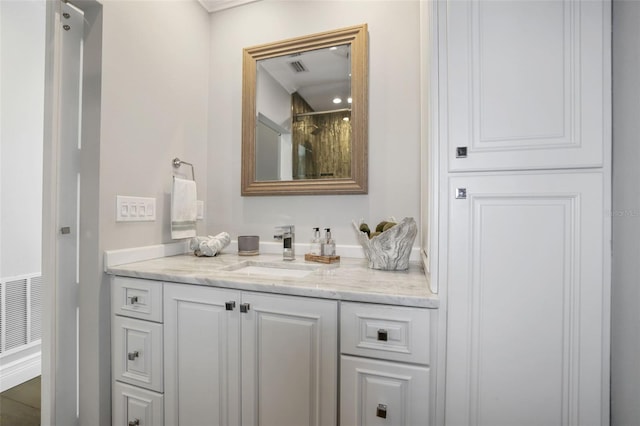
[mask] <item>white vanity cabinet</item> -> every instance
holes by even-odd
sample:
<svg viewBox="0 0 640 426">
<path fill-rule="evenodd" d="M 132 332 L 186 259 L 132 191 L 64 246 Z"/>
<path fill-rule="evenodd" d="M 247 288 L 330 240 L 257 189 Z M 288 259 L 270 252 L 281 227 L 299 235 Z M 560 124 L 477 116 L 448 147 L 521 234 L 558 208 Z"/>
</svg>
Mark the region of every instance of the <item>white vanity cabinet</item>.
<svg viewBox="0 0 640 426">
<path fill-rule="evenodd" d="M 193 425 L 335 425 L 337 417 L 337 301 L 239 291 L 180 284 L 164 284 L 165 367 L 165 402 L 166 424 L 186 426 Z"/>
<path fill-rule="evenodd" d="M 430 424 L 430 320 L 431 310 L 426 309 L 346 302 L 342 302 L 340 323 L 341 335 L 340 421 L 341 426 L 368 425 L 425 426 Z"/>
<path fill-rule="evenodd" d="M 120 426 L 312 426 L 387 425 L 426 426 L 432 424 L 434 403 L 432 359 L 435 355 L 431 331 L 437 322 L 437 300 L 427 291 L 422 269 L 415 266 L 397 274 L 386 271 L 371 271 L 358 259 L 347 259 L 329 274 L 312 277 L 318 288 L 303 280 L 283 280 L 280 287 L 269 278 L 258 276 L 228 282 L 232 289 L 220 287 L 217 260 L 223 267 L 229 259 L 206 259 L 212 271 L 195 278 L 207 284 L 193 284 L 194 276 L 176 277 L 174 271 L 193 267 L 193 256 L 184 255 L 138 263 L 112 271 L 112 322 L 113 424 Z M 392 284 L 395 289 L 387 295 L 379 287 Z M 354 287 L 367 289 L 370 284 L 376 291 L 353 291 Z M 150 276 L 154 279 L 128 278 L 128 275 Z M 345 276 L 343 287 L 337 282 L 341 273 Z M 360 267 L 364 277 L 355 278 Z M 282 293 L 265 292 L 274 288 Z"/>
<path fill-rule="evenodd" d="M 131 278 L 113 277 L 111 289 L 112 323 L 111 335 L 112 357 L 112 420 L 114 425 L 139 426 L 164 425 L 163 385 L 163 337 L 162 312 L 162 284 L 152 281 Z"/>
</svg>

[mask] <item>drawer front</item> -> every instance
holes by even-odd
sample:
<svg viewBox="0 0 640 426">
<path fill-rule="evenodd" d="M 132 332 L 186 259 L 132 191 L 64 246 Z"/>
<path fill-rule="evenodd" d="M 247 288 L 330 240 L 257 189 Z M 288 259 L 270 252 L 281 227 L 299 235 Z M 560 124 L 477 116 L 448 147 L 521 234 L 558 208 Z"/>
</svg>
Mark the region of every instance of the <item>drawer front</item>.
<svg viewBox="0 0 640 426">
<path fill-rule="evenodd" d="M 112 329 L 112 362 L 113 376 L 116 380 L 142 387 L 159 392 L 163 392 L 163 328 L 162 324 L 117 316 L 113 316 Z"/>
<path fill-rule="evenodd" d="M 429 337 L 429 320 L 430 310 L 426 309 L 370 304 L 343 302 L 341 306 L 341 353 L 391 360 L 424 364 L 429 364 L 429 354 L 430 350 Z"/>
<path fill-rule="evenodd" d="M 111 295 L 111 304 L 113 312 L 118 315 L 142 319 L 157 322 L 162 322 L 162 283 L 157 281 L 120 277 L 114 277 L 112 282 Z"/>
<path fill-rule="evenodd" d="M 163 395 L 158 393 L 139 388 L 118 382 L 114 382 L 113 389 L 112 418 L 112 424 L 115 426 L 162 426 L 164 422 L 164 418 Z"/>
<path fill-rule="evenodd" d="M 430 370 L 426 367 L 346 356 L 341 356 L 340 424 L 349 426 L 353 425 L 384 426 L 392 425 L 399 426 L 429 425 L 429 392 L 430 386 L 429 382 Z"/>
</svg>

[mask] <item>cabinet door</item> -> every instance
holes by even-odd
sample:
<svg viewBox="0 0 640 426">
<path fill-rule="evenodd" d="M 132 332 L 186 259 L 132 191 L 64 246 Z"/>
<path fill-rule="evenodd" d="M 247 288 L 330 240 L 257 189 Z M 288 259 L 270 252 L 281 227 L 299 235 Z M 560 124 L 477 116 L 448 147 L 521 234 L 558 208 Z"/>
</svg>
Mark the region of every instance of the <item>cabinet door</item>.
<svg viewBox="0 0 640 426">
<path fill-rule="evenodd" d="M 593 167 L 603 166 L 603 139 L 610 138 L 610 2 L 606 0 L 496 1 L 479 0 L 465 1 L 448 1 L 439 11 L 440 117 L 440 132 L 450 171 Z"/>
<path fill-rule="evenodd" d="M 112 424 L 115 426 L 163 426 L 163 395 L 159 393 L 154 392 L 117 382 L 113 383 L 113 409 Z"/>
<path fill-rule="evenodd" d="M 346 356 L 341 357 L 341 387 L 340 422 L 341 426 L 416 426 L 429 424 L 429 369 L 425 367 L 398 363 Z"/>
<path fill-rule="evenodd" d="M 448 278 L 447 294 L 446 419 L 450 425 L 533 425 L 601 424 L 607 392 L 603 370 L 608 359 L 602 320 L 606 312 L 603 270 L 603 174 L 596 172 L 573 173 L 519 173 L 450 178 Z M 460 188 L 466 188 L 466 198 L 455 199 L 455 192 Z"/>
<path fill-rule="evenodd" d="M 240 292 L 183 284 L 164 284 L 165 368 L 165 410 L 166 424 L 180 426 L 215 425 L 238 425 L 240 421 L 239 334 L 239 315 L 237 305 L 240 299 Z M 235 302 L 236 306 L 231 310 L 227 310 L 226 302 Z"/>
<path fill-rule="evenodd" d="M 247 311 L 242 317 L 242 424 L 248 426 L 276 426 L 335 425 L 337 421 L 337 302 L 324 300 L 252 293 L 243 293 L 243 304 Z"/>
</svg>

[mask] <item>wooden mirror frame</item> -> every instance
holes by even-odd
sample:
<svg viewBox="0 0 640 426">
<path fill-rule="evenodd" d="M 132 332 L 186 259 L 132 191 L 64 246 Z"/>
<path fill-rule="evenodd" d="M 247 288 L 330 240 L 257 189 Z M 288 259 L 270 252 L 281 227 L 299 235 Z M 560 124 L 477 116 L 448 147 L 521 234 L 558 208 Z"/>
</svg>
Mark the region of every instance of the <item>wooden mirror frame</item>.
<svg viewBox="0 0 640 426">
<path fill-rule="evenodd" d="M 243 49 L 242 171 L 241 176 L 241 196 L 272 195 L 346 194 L 366 194 L 368 190 L 368 39 L 367 24 L 356 26 L 284 40 L 278 42 L 260 45 Z M 342 179 L 311 179 L 284 181 L 256 181 L 255 177 L 256 89 L 256 76 L 257 62 L 260 60 L 346 44 L 351 44 L 351 123 L 352 129 L 351 152 L 351 177 Z"/>
</svg>

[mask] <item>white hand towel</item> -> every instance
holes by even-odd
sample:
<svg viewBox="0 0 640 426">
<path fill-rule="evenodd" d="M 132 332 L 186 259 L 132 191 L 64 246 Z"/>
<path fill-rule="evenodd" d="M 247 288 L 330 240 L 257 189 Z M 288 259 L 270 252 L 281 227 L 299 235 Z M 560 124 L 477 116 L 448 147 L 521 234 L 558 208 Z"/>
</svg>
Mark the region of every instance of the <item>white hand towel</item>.
<svg viewBox="0 0 640 426">
<path fill-rule="evenodd" d="M 196 185 L 195 181 L 178 178 L 174 176 L 173 183 L 171 205 L 171 235 L 172 239 L 181 239 L 195 237 L 196 233 L 197 205 L 197 200 Z"/>
</svg>

